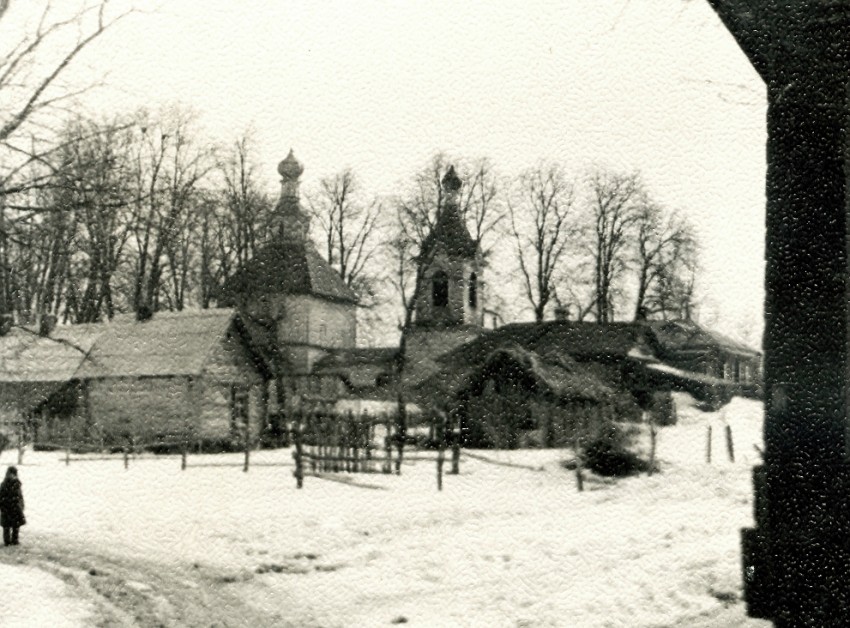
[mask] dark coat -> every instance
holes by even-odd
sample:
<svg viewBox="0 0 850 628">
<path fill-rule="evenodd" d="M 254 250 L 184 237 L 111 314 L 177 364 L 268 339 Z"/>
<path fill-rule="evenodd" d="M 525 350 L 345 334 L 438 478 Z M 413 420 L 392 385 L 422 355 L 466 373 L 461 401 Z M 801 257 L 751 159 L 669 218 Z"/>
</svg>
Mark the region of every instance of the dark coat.
<svg viewBox="0 0 850 628">
<path fill-rule="evenodd" d="M 0 526 L 5 527 L 19 527 L 25 524 L 26 520 L 24 514 L 24 502 L 20 480 L 16 477 L 6 477 L 0 484 Z"/>
</svg>

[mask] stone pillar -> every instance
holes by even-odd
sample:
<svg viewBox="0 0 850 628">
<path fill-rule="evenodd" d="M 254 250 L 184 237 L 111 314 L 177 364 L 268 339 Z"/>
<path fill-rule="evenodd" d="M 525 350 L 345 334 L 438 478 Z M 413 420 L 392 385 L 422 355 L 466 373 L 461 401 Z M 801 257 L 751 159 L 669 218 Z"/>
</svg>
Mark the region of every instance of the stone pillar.
<svg viewBox="0 0 850 628">
<path fill-rule="evenodd" d="M 764 364 L 765 396 L 765 463 L 754 471 L 756 527 L 743 533 L 745 595 L 750 615 L 772 619 L 776 626 L 850 626 L 850 468 L 848 461 L 848 252 L 848 106 L 846 48 L 850 34 L 836 14 L 825 17 L 798 7 L 793 22 L 763 24 L 784 47 L 772 50 L 768 87 L 767 203 Z"/>
</svg>

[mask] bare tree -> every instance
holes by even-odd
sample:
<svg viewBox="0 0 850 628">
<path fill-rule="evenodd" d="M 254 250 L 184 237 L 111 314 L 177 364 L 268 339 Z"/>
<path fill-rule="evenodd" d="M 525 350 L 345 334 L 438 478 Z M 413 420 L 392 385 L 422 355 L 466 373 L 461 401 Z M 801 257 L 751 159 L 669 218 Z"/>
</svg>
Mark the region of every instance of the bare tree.
<svg viewBox="0 0 850 628">
<path fill-rule="evenodd" d="M 309 196 L 310 211 L 314 218 L 313 225 L 317 236 L 324 248 L 328 262 L 335 268 L 347 285 L 354 290 L 362 304 L 372 303 L 375 289 L 375 277 L 370 267 L 378 248 L 378 222 L 381 207 L 376 199 L 365 201 L 358 179 L 351 169 L 346 169 L 334 175 L 321 179 L 318 191 Z"/>
<path fill-rule="evenodd" d="M 638 209 L 636 219 L 634 261 L 637 273 L 637 292 L 634 320 L 660 315 L 664 318 L 671 314 L 678 314 L 685 306 L 680 298 L 687 293 L 687 300 L 692 299 L 693 279 L 696 268 L 697 240 L 692 226 L 677 212 L 667 213 L 656 203 L 646 202 Z M 690 285 L 690 289 L 682 290 L 686 285 Z M 679 291 L 680 299 L 674 296 Z"/>
<path fill-rule="evenodd" d="M 508 202 L 511 232 L 516 248 L 516 256 L 521 274 L 525 296 L 533 310 L 536 322 L 542 321 L 547 307 L 555 294 L 555 283 L 568 246 L 575 233 L 570 223 L 574 201 L 574 189 L 559 166 L 555 164 L 547 164 L 525 171 L 519 177 L 516 184 L 516 197 Z"/>
<path fill-rule="evenodd" d="M 130 13 L 111 14 L 108 0 L 85 2 L 72 11 L 50 1 L 18 3 L 2 0 L 0 6 L 0 122 L 0 224 L 0 316 L 8 317 L 13 306 L 9 299 L 9 276 L 7 208 L 10 196 L 41 185 L 52 173 L 42 168 L 38 179 L 27 179 L 32 164 L 46 164 L 46 156 L 53 148 L 57 129 L 51 129 L 50 121 L 75 97 L 90 88 L 91 84 L 76 87 L 64 84 L 60 80 L 76 59 L 108 30 Z"/>
<path fill-rule="evenodd" d="M 24 27 L 18 37 L 10 39 L 2 37 L 0 47 L 0 93 L 3 97 L 4 110 L 0 110 L 0 144 L 7 144 L 13 141 L 15 134 L 27 123 L 43 113 L 54 110 L 92 87 L 88 85 L 76 89 L 60 84 L 59 78 L 79 55 L 110 28 L 130 13 L 126 12 L 111 16 L 108 11 L 109 1 L 84 2 L 78 10 L 65 12 L 51 1 L 20 3 L 27 5 L 29 20 L 26 15 L 16 15 L 10 10 L 11 0 L 5 0 L 0 6 L 0 28 L 14 21 L 11 27 Z"/>
<path fill-rule="evenodd" d="M 134 169 L 135 196 L 132 240 L 135 245 L 132 306 L 136 312 L 155 312 L 163 306 L 160 302 L 167 292 L 171 295 L 164 307 L 181 310 L 185 304 L 185 292 L 190 250 L 188 246 L 189 231 L 195 224 L 197 207 L 207 202 L 201 186 L 216 165 L 214 150 L 208 144 L 197 141 L 194 115 L 184 110 L 176 109 L 163 113 L 158 120 L 144 113 L 139 122 L 140 134 Z"/>
<path fill-rule="evenodd" d="M 258 180 L 256 162 L 254 156 L 253 139 L 250 133 L 245 133 L 231 147 L 230 152 L 219 161 L 218 168 L 221 183 L 218 189 L 221 200 L 221 212 L 219 216 L 223 230 L 220 253 L 221 257 L 220 262 L 224 279 L 254 256 L 267 237 L 268 229 L 274 204 L 271 198 Z"/>
<path fill-rule="evenodd" d="M 696 281 L 699 265 L 697 241 L 685 238 L 680 241 L 675 241 L 665 254 L 659 268 L 658 280 L 654 290 L 650 292 L 647 302 L 648 311 L 660 314 L 663 318 L 676 318 L 690 320 L 694 316 L 699 304 L 696 298 Z"/>
<path fill-rule="evenodd" d="M 638 218 L 640 208 L 645 204 L 645 196 L 639 175 L 635 173 L 625 174 L 598 171 L 590 176 L 590 196 L 588 217 L 591 221 L 587 245 L 593 267 L 595 307 L 597 322 L 611 322 L 614 318 L 615 299 L 619 287 L 618 283 L 628 266 L 629 258 L 629 249 Z"/>
<path fill-rule="evenodd" d="M 126 257 L 126 248 L 131 228 L 129 207 L 132 201 L 129 176 L 132 131 L 123 119 L 101 122 L 79 119 L 69 124 L 64 133 L 59 164 L 53 177 L 54 187 L 49 191 L 50 203 L 47 208 L 52 215 L 42 223 L 46 230 L 45 235 L 53 251 L 45 280 L 48 287 L 57 283 L 56 270 L 62 269 L 66 317 L 76 322 L 93 322 L 104 316 L 111 318 L 116 312 L 115 276 Z"/>
</svg>

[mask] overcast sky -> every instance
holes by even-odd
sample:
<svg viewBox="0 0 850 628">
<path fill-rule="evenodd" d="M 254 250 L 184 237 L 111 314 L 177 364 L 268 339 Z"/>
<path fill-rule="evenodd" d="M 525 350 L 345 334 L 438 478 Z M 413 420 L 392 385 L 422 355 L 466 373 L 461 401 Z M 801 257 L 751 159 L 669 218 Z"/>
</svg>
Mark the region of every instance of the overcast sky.
<svg viewBox="0 0 850 628">
<path fill-rule="evenodd" d="M 595 165 L 642 172 L 653 193 L 666 204 L 686 211 L 698 229 L 704 247 L 702 287 L 724 330 L 761 329 L 763 274 L 765 99 L 763 86 L 742 53 L 703 0 L 571 0 L 527 2 L 291 2 L 279 0 L 179 0 L 149 14 L 134 17 L 106 38 L 86 61 L 98 71 L 109 71 L 109 89 L 99 91 L 91 106 L 106 111 L 172 102 L 190 103 L 200 114 L 204 129 L 215 139 L 230 140 L 252 127 L 271 190 L 276 190 L 275 166 L 291 147 L 305 166 L 305 186 L 350 165 L 373 193 L 390 194 L 437 151 L 474 158 L 487 155 L 502 174 L 514 174 L 542 159 L 558 160 L 577 175 Z"/>
</svg>

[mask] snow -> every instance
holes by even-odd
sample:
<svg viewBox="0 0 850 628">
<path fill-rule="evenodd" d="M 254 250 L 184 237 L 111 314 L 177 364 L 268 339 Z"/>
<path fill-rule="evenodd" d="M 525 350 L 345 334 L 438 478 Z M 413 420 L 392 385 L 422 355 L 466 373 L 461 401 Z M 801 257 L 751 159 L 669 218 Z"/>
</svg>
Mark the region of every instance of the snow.
<svg viewBox="0 0 850 628">
<path fill-rule="evenodd" d="M 23 565 L 0 565 L 0 624 L 5 628 L 32 628 L 40 626 L 50 626 L 54 628 L 80 628 L 90 625 L 88 620 L 94 613 L 94 606 L 87 601 L 79 599 L 61 579 L 37 568 Z"/>
<path fill-rule="evenodd" d="M 121 459 L 77 461 L 65 466 L 63 452 L 27 452 L 19 471 L 26 499 L 28 524 L 22 531 L 22 544 L 47 538 L 132 559 L 147 559 L 174 566 L 197 564 L 232 575 L 240 595 L 258 608 L 278 613 L 300 625 L 386 625 L 402 619 L 415 626 L 666 626 L 722 610 L 721 594 L 741 596 L 739 530 L 752 524 L 751 468 L 760 460 L 762 404 L 737 398 L 720 413 L 701 413 L 683 396 L 678 398 L 680 424 L 659 429 L 657 456 L 663 472 L 618 480 L 588 479 L 585 492 L 577 493 L 573 473 L 560 464 L 573 455 L 567 450 L 482 451 L 462 458 L 460 476 L 445 475 L 443 492 L 436 491 L 435 464 L 431 459 L 406 462 L 401 476 L 377 474 L 338 474 L 345 483 L 306 475 L 303 490 L 296 490 L 289 450 L 253 452 L 250 472 L 241 472 L 241 455 L 190 456 L 188 470 L 181 471 L 179 457 L 140 457 L 125 470 Z M 724 427 L 731 425 L 737 457 L 733 463 L 726 456 Z M 713 425 L 712 465 L 705 461 L 708 424 Z M 55 582 L 32 583 L 52 592 L 57 604 L 64 603 Z M 17 568 L 11 579 L 44 577 Z M 14 463 L 15 452 L 5 452 L 0 463 Z M 434 454 L 410 452 L 421 459 Z"/>
</svg>

